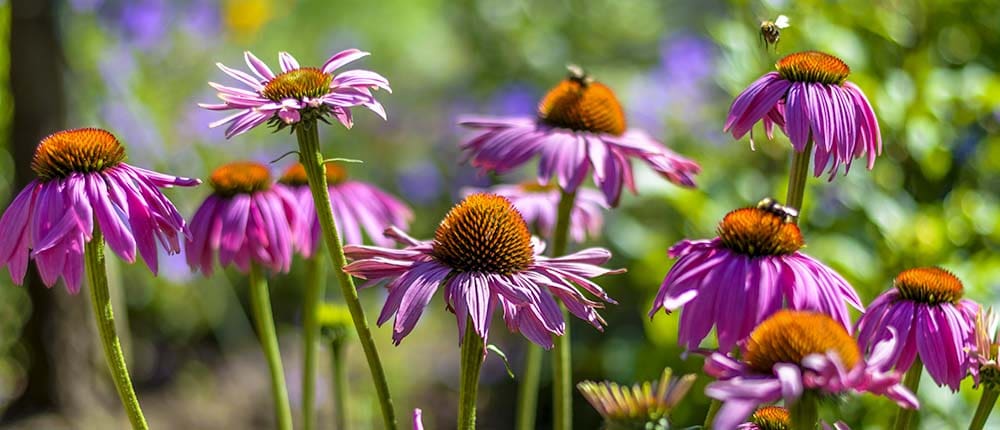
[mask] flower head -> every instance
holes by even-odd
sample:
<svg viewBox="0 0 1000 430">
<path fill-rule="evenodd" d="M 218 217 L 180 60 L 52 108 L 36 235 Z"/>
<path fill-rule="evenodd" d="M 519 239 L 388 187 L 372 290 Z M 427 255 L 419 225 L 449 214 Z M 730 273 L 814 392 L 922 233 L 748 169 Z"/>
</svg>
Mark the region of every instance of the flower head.
<svg viewBox="0 0 1000 430">
<path fill-rule="evenodd" d="M 110 249 L 129 263 L 135 262 L 137 250 L 154 275 L 158 270 L 157 242 L 171 255 L 180 251 L 180 236 L 187 233 L 184 219 L 158 188 L 198 185 L 200 180 L 166 175 L 125 164 L 125 149 L 113 134 L 101 129 L 83 128 L 57 132 L 43 139 L 37 147 L 31 166 L 38 178 L 30 182 L 17 196 L 0 219 L 0 263 L 8 267 L 14 283 L 21 284 L 26 273 L 29 259 L 34 259 L 44 284 L 51 287 L 62 277 L 70 293 L 78 293 L 84 269 L 83 254 L 85 243 L 93 239 L 94 227 L 99 227 Z"/>
<path fill-rule="evenodd" d="M 578 69 L 548 92 L 539 104 L 537 116 L 504 118 L 470 117 L 459 120 L 461 125 L 481 131 L 461 147 L 468 152 L 473 165 L 483 170 L 504 173 L 524 164 L 535 155 L 539 155 L 538 181 L 547 185 L 554 175 L 558 184 L 564 191 L 573 192 L 578 188 L 591 170 L 594 182 L 601 188 L 609 205 L 617 205 L 624 184 L 635 192 L 631 159 L 638 158 L 646 163 L 662 176 L 676 184 L 689 187 L 694 187 L 694 176 L 701 170 L 697 164 L 671 151 L 642 131 L 627 128 L 622 107 L 611 89 L 583 74 Z"/>
<path fill-rule="evenodd" d="M 948 271 L 935 267 L 908 269 L 899 274 L 893 282 L 893 287 L 874 300 L 858 322 L 859 343 L 868 350 L 888 336 L 891 330 L 898 334 L 901 347 L 892 358 L 892 364 L 901 371 L 907 370 L 919 355 L 930 376 L 939 385 L 947 385 L 954 391 L 958 390 L 961 382 L 971 369 L 972 361 L 968 352 L 975 347 L 975 315 L 979 308 L 976 303 L 962 298 L 963 288 L 961 281 Z"/>
<path fill-rule="evenodd" d="M 786 408 L 778 406 L 766 406 L 758 409 L 750 416 L 748 421 L 739 425 L 736 430 L 791 430 L 790 413 Z M 831 426 L 825 422 L 821 422 L 822 430 L 850 430 L 848 426 L 842 422 L 838 422 Z"/>
<path fill-rule="evenodd" d="M 299 228 L 298 212 L 295 208 L 296 202 L 289 191 L 281 187 L 273 186 L 269 170 L 264 164 L 245 161 L 226 164 L 216 169 L 211 175 L 209 181 L 214 191 L 200 206 L 191 220 L 192 235 L 185 243 L 188 266 L 208 276 L 213 273 L 213 260 L 217 252 L 220 266 L 236 265 L 243 272 L 249 271 L 251 263 L 257 264 L 276 272 L 287 272 L 290 268 L 292 257 L 292 232 Z"/>
<path fill-rule="evenodd" d="M 694 383 L 696 378 L 692 373 L 678 378 L 671 378 L 672 370 L 668 368 L 663 371 L 659 381 L 647 382 L 630 386 L 622 386 L 613 382 L 602 382 L 584 381 L 576 385 L 579 391 L 604 419 L 604 429 L 609 430 L 646 429 L 651 430 L 665 430 L 670 429 L 669 414 L 684 397 Z"/>
<path fill-rule="evenodd" d="M 760 405 L 783 399 L 786 405 L 792 405 L 807 392 L 822 396 L 840 395 L 852 392 L 868 392 L 888 397 L 904 407 L 915 408 L 919 406 L 916 397 L 900 384 L 901 373 L 892 371 L 888 359 L 897 345 L 894 337 L 881 342 L 866 360 L 857 344 L 840 322 L 825 314 L 808 311 L 780 310 L 754 329 L 743 349 L 743 360 L 736 360 L 724 354 L 714 352 L 705 363 L 705 373 L 720 379 L 706 386 L 706 395 L 724 402 L 716 418 L 714 428 L 735 428 Z"/>
<path fill-rule="evenodd" d="M 261 124 L 268 123 L 279 129 L 306 121 L 321 120 L 325 122 L 327 117 L 332 115 L 346 127 L 354 125 L 350 108 L 358 106 L 366 107 L 385 119 L 384 107 L 374 97 L 372 90 L 383 89 L 391 91 L 387 80 L 375 72 L 357 69 L 335 74 L 338 68 L 370 54 L 354 49 L 349 49 L 337 53 L 330 57 L 322 67 L 301 67 L 295 58 L 286 52 L 279 52 L 280 73 L 275 74 L 269 67 L 250 52 L 244 52 L 246 63 L 253 75 L 217 63 L 218 67 L 226 74 L 244 84 L 248 89 L 235 88 L 210 82 L 210 86 L 216 89 L 223 104 L 198 104 L 203 108 L 211 110 L 238 110 L 235 114 L 209 124 L 213 127 L 229 124 L 225 134 L 227 138 L 243 133 Z"/>
<path fill-rule="evenodd" d="M 344 166 L 332 163 L 325 163 L 327 182 L 331 205 L 337 224 L 338 230 L 347 244 L 363 244 L 362 228 L 373 243 L 382 246 L 390 246 L 393 242 L 381 234 L 386 228 L 394 225 L 405 230 L 413 216 L 411 210 L 403 203 L 374 185 L 361 181 L 350 179 Z M 296 207 L 301 220 L 299 231 L 295 232 L 295 247 L 304 257 L 311 257 L 319 244 L 321 229 L 303 165 L 298 163 L 286 170 L 278 182 L 283 186 L 288 188 L 297 203 Z"/>
<path fill-rule="evenodd" d="M 732 104 L 724 129 L 738 139 L 750 132 L 752 145 L 752 127 L 759 121 L 763 121 L 768 138 L 773 138 L 773 127 L 776 123 L 788 137 L 797 153 L 805 151 L 809 140 L 815 140 L 814 175 L 819 176 L 828 168 L 831 180 L 843 164 L 847 174 L 854 159 L 867 155 L 867 167 L 871 169 L 882 148 L 879 126 L 871 105 L 860 88 L 846 80 L 851 70 L 843 61 L 831 55 L 814 51 L 792 53 L 778 61 L 775 72 L 769 72 L 752 84 L 737 97 Z"/>
<path fill-rule="evenodd" d="M 678 342 L 689 350 L 695 350 L 715 325 L 719 350 L 728 351 L 749 335 L 753 328 L 783 307 L 800 310 L 813 310 L 829 314 L 844 327 L 852 327 L 847 305 L 862 311 L 862 304 L 854 289 L 838 274 L 820 262 L 799 251 L 804 242 L 799 228 L 784 215 L 761 207 L 736 209 L 726 215 L 718 228 L 718 237 L 710 240 L 684 240 L 671 247 L 669 255 L 678 260 L 666 275 L 649 314 L 651 318 L 661 307 L 668 313 L 683 307 Z"/>
<path fill-rule="evenodd" d="M 991 307 L 985 312 L 981 309 L 977 312 L 975 326 L 975 348 L 973 352 L 973 365 L 972 371 L 977 380 L 977 385 L 982 384 L 991 390 L 1000 390 L 1000 332 L 998 332 L 998 318 Z"/>
<path fill-rule="evenodd" d="M 363 246 L 345 246 L 345 254 L 353 262 L 344 268 L 346 272 L 369 281 L 362 288 L 387 279 L 388 296 L 378 320 L 380 325 L 395 315 L 392 340 L 397 344 L 414 328 L 425 307 L 442 284 L 448 309 L 456 315 L 460 335 L 465 332 L 466 320 L 471 319 L 477 334 L 486 340 L 492 313 L 498 306 L 502 308 L 508 328 L 547 348 L 552 346 L 551 335 L 562 335 L 565 323 L 554 297 L 559 298 L 571 313 L 600 329 L 604 322 L 596 310 L 604 305 L 584 297 L 577 286 L 607 302 L 614 303 L 601 288 L 589 279 L 602 275 L 621 272 L 598 267 L 610 258 L 610 252 L 600 248 L 592 248 L 562 257 L 548 258 L 540 255 L 543 246 L 532 238 L 522 217 L 507 198 L 489 194 L 473 194 L 451 209 L 439 225 L 432 241 L 418 241 L 393 228 L 387 230 L 386 235 L 407 246 L 402 250 Z"/>
<path fill-rule="evenodd" d="M 561 192 L 554 184 L 542 185 L 532 181 L 514 185 L 497 185 L 485 190 L 470 188 L 463 191 L 467 195 L 484 191 L 508 198 L 528 224 L 540 236 L 551 237 L 556 223 L 559 202 L 561 198 Z M 599 235 L 603 222 L 603 211 L 608 208 L 601 193 L 589 188 L 578 188 L 570 216 L 570 236 L 576 243 L 584 242 L 588 236 L 595 237 Z"/>
</svg>

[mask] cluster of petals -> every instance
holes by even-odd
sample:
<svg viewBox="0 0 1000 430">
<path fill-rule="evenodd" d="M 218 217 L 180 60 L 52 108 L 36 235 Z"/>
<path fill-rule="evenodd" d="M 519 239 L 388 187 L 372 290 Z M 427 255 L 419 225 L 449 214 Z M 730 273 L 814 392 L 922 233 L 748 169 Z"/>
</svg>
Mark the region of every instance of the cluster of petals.
<svg viewBox="0 0 1000 430">
<path fill-rule="evenodd" d="M 749 335 L 759 323 L 781 309 L 812 310 L 828 314 L 850 331 L 852 324 L 847 305 L 863 311 L 860 299 L 849 283 L 833 270 L 809 256 L 797 251 L 787 255 L 765 256 L 747 256 L 724 247 L 719 238 L 708 240 L 682 240 L 670 248 L 669 256 L 678 260 L 666 275 L 649 313 L 650 318 L 661 309 L 670 312 L 683 308 L 677 341 L 688 350 L 696 350 L 715 325 L 719 350 L 729 351 Z"/>
<path fill-rule="evenodd" d="M 346 49 L 331 56 L 320 69 L 323 74 L 332 75 L 328 92 L 318 96 L 289 97 L 279 100 L 272 100 L 263 94 L 265 87 L 282 74 L 302 69 L 296 59 L 286 52 L 279 52 L 280 74 L 276 74 L 262 61 L 248 51 L 244 54 L 246 63 L 253 75 L 218 63 L 217 65 L 224 73 L 245 85 L 248 89 L 233 87 L 210 82 L 210 86 L 217 90 L 222 104 L 199 104 L 202 108 L 221 111 L 236 110 L 234 114 L 209 124 L 212 128 L 229 124 L 224 134 L 228 138 L 240 134 L 276 118 L 286 125 L 300 122 L 304 110 L 318 109 L 329 112 L 346 127 L 350 128 L 354 124 L 350 108 L 360 106 L 366 107 L 385 119 L 386 115 L 384 108 L 374 97 L 372 89 L 383 89 L 391 91 L 388 81 L 377 73 L 368 70 L 356 69 L 334 74 L 336 70 L 370 54 L 356 49 Z"/>
<path fill-rule="evenodd" d="M 534 242 L 535 261 L 527 269 L 509 274 L 457 271 L 432 257 L 433 241 L 419 241 L 394 228 L 388 228 L 384 234 L 405 246 L 401 249 L 353 245 L 345 246 L 345 255 L 353 262 L 343 268 L 346 272 L 369 281 L 358 287 L 363 289 L 387 280 L 388 296 L 377 322 L 380 326 L 394 316 L 393 341 L 397 344 L 412 331 L 435 292 L 443 285 L 445 302 L 457 318 L 459 338 L 465 332 L 467 320 L 471 320 L 475 332 L 485 340 L 488 336 L 492 315 L 498 307 L 502 308 L 505 322 L 511 331 L 520 333 L 533 342 L 545 348 L 552 348 L 552 335 L 562 335 L 565 331 L 565 323 L 556 299 L 563 303 L 572 314 L 599 329 L 603 328 L 604 321 L 596 311 L 603 304 L 586 298 L 575 285 L 606 302 L 615 303 L 591 278 L 619 272 L 598 266 L 610 260 L 611 254 L 605 249 L 591 248 L 561 257 L 550 258 L 540 255 L 544 248 L 538 240 Z"/>
<path fill-rule="evenodd" d="M 186 262 L 192 269 L 199 270 L 207 277 L 214 272 L 213 263 L 217 254 L 219 264 L 224 267 L 233 264 L 243 273 L 249 272 L 251 264 L 257 264 L 274 272 L 289 272 L 293 256 L 293 232 L 299 229 L 299 211 L 296 207 L 296 201 L 288 190 L 274 185 L 271 189 L 250 193 L 240 193 L 230 196 L 215 194 L 208 196 L 193 216 L 190 224 L 191 236 L 185 243 Z"/>
<path fill-rule="evenodd" d="M 812 354 L 804 357 L 801 363 L 775 363 L 772 372 L 767 374 L 759 373 L 743 362 L 718 352 L 710 354 L 703 367 L 707 374 L 718 379 L 707 386 L 705 392 L 710 397 L 724 402 L 716 417 L 714 428 L 737 428 L 760 405 L 783 400 L 785 405 L 794 404 L 807 389 L 825 395 L 834 395 L 852 392 L 866 392 L 890 398 L 902 407 L 913 409 L 920 407 L 916 396 L 900 384 L 902 373 L 892 370 L 891 358 L 899 347 L 895 338 L 890 338 L 876 344 L 867 360 L 861 360 L 852 368 L 848 368 L 834 351 L 823 354 Z"/>
<path fill-rule="evenodd" d="M 508 198 L 529 225 L 534 225 L 537 233 L 544 237 L 552 237 L 558 214 L 558 207 L 562 194 L 556 187 L 543 187 L 535 185 L 512 185 L 502 184 L 483 190 L 470 188 L 464 191 L 466 195 L 478 192 L 488 192 Z M 578 243 L 582 243 L 589 237 L 599 237 L 603 222 L 603 213 L 608 207 L 601 193 L 590 188 L 582 187 L 577 190 L 570 216 L 569 234 L 571 239 Z"/>
<path fill-rule="evenodd" d="M 534 117 L 465 117 L 459 120 L 459 124 L 479 131 L 475 136 L 461 145 L 473 166 L 483 170 L 504 173 L 523 165 L 535 156 L 539 156 L 537 176 L 540 183 L 547 184 L 555 177 L 556 183 L 567 192 L 574 192 L 592 171 L 593 182 L 603 191 L 607 204 L 617 206 L 624 185 L 636 192 L 631 160 L 636 157 L 670 182 L 687 187 L 695 186 L 694 176 L 701 171 L 698 164 L 672 151 L 643 131 L 635 129 L 626 130 L 622 136 L 606 133 L 575 130 L 548 125 Z"/>
<path fill-rule="evenodd" d="M 878 122 L 871 105 L 861 89 L 847 80 L 841 85 L 816 82 L 802 82 L 786 80 L 777 72 L 769 72 L 750 85 L 733 101 L 723 131 L 730 132 L 738 140 L 750 131 L 757 122 L 762 121 L 768 138 L 773 138 L 773 128 L 776 124 L 788 137 L 796 152 L 804 152 L 811 138 L 815 143 L 814 176 L 820 176 L 827 169 L 832 180 L 842 164 L 847 174 L 854 158 L 867 157 L 867 166 L 870 170 L 883 147 Z"/>
<path fill-rule="evenodd" d="M 382 246 L 391 246 L 394 242 L 381 234 L 388 226 L 399 226 L 405 230 L 413 217 L 412 211 L 401 201 L 372 184 L 355 180 L 328 185 L 331 207 L 338 231 L 346 244 L 363 244 L 362 230 L 373 243 Z M 275 186 L 287 188 L 296 203 L 296 209 L 299 214 L 300 221 L 294 235 L 294 243 L 296 250 L 306 258 L 312 257 L 320 242 L 321 228 L 311 192 L 308 185 L 280 185 Z"/>
<path fill-rule="evenodd" d="M 46 180 L 34 179 L 16 197 L 0 219 L 0 263 L 9 267 L 12 279 L 19 285 L 23 282 L 29 259 L 34 259 L 43 283 L 51 288 L 61 277 L 70 293 L 79 292 L 84 270 L 84 244 L 92 240 L 95 227 L 99 227 L 109 248 L 127 262 L 135 262 L 137 250 L 154 275 L 158 270 L 157 242 L 171 255 L 180 252 L 180 237 L 187 234 L 186 222 L 173 205 L 158 189 L 176 186 L 193 186 L 199 184 L 199 180 L 168 175 L 147 170 L 122 163 L 98 172 L 74 172 L 65 177 Z"/>
</svg>

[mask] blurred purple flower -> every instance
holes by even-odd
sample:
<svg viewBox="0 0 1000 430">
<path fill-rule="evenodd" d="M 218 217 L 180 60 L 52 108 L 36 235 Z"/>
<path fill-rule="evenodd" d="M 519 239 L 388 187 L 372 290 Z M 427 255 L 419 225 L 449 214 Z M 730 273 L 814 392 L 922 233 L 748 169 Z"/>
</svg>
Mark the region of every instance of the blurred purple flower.
<svg viewBox="0 0 1000 430">
<path fill-rule="evenodd" d="M 402 193 L 408 200 L 418 204 L 428 204 L 440 197 L 444 185 L 441 173 L 436 165 L 428 161 L 418 161 L 417 163 L 404 167 L 398 175 L 397 184 Z"/>
<path fill-rule="evenodd" d="M 171 26 L 167 25 L 172 19 L 168 3 L 164 0 L 140 0 L 123 2 L 119 17 L 123 39 L 131 45 L 141 49 L 147 49 L 163 41 Z"/>
<path fill-rule="evenodd" d="M 230 163 L 217 168 L 210 177 L 209 181 L 215 192 L 207 197 L 191 219 L 190 225 L 191 235 L 185 242 L 185 250 L 188 264 L 193 270 L 199 270 L 207 277 L 213 273 L 216 253 L 221 267 L 233 264 L 243 273 L 248 273 L 252 262 L 274 272 L 289 272 L 293 255 L 293 232 L 300 228 L 294 198 L 288 190 L 283 187 L 273 186 L 268 168 L 260 163 L 245 161 Z"/>
</svg>

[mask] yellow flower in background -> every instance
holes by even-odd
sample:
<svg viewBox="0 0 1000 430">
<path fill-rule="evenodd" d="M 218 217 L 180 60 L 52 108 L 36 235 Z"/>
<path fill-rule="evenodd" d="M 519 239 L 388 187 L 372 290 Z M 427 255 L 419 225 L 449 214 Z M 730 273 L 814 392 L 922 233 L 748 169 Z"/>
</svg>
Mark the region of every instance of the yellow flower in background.
<svg viewBox="0 0 1000 430">
<path fill-rule="evenodd" d="M 273 0 L 226 0 L 223 6 L 223 18 L 228 29 L 239 36 L 246 36 L 256 32 L 273 17 Z"/>
</svg>

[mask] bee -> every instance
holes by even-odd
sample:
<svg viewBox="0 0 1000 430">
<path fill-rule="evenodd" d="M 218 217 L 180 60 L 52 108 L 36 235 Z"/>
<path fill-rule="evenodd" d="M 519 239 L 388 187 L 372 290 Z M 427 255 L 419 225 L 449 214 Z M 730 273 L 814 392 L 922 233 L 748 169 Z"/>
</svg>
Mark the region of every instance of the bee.
<svg viewBox="0 0 1000 430">
<path fill-rule="evenodd" d="M 789 18 L 784 15 L 779 15 L 774 21 L 766 20 L 761 22 L 760 27 L 760 36 L 766 47 L 773 45 L 776 46 L 780 38 L 781 29 L 789 27 Z"/>
<path fill-rule="evenodd" d="M 785 223 L 794 223 L 798 216 L 798 210 L 779 204 L 774 198 L 766 197 L 759 202 L 756 207 L 781 217 Z"/>
</svg>

